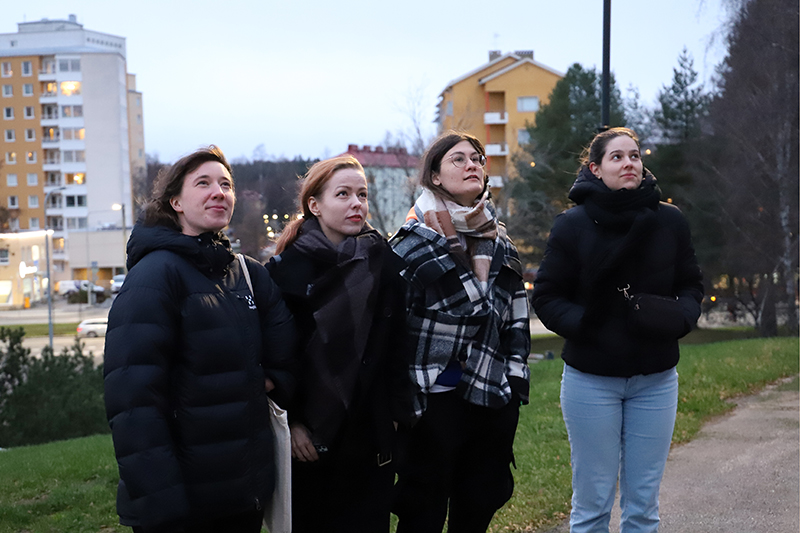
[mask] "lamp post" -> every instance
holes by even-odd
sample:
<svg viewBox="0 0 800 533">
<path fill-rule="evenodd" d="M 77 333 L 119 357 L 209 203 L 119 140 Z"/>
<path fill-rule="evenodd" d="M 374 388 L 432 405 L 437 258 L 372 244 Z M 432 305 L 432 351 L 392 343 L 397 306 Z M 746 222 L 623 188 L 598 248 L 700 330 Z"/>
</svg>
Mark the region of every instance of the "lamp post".
<svg viewBox="0 0 800 533">
<path fill-rule="evenodd" d="M 123 273 L 126 273 L 126 265 L 127 243 L 126 223 L 125 210 L 125 203 L 114 203 L 111 208 L 116 211 L 121 211 L 122 223 L 123 249 Z"/>
<path fill-rule="evenodd" d="M 66 187 L 59 187 L 52 190 L 45 195 L 45 241 L 46 255 L 47 289 L 48 313 L 48 325 L 49 345 L 52 353 L 53 347 L 53 338 L 54 334 L 53 330 L 52 307 L 52 290 L 51 275 L 50 252 L 50 238 L 53 232 L 49 228 L 48 218 L 46 213 L 49 203 L 50 196 L 54 193 L 66 189 Z"/>
</svg>

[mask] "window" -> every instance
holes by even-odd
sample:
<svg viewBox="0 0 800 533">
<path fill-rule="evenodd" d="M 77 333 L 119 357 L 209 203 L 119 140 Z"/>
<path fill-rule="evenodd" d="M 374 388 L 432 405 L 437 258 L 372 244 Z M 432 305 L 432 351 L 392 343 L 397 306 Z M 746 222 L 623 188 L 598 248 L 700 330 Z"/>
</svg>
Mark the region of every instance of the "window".
<svg viewBox="0 0 800 533">
<path fill-rule="evenodd" d="M 452 100 L 450 101 L 448 101 L 446 107 L 446 113 L 445 111 L 446 116 L 453 116 L 453 104 Z"/>
<path fill-rule="evenodd" d="M 63 151 L 62 154 L 62 161 L 65 163 L 70 163 L 74 162 L 74 151 Z"/>
<path fill-rule="evenodd" d="M 64 72 L 70 72 L 68 71 L 76 72 L 80 71 L 80 59 L 62 59 L 58 61 L 59 65 L 59 71 Z"/>
<path fill-rule="evenodd" d="M 39 200 L 38 195 L 29 195 L 28 198 L 28 207 L 31 208 L 38 208 L 39 206 Z"/>
<path fill-rule="evenodd" d="M 64 128 L 62 131 L 62 136 L 64 140 L 84 140 L 85 136 L 85 128 Z"/>
<path fill-rule="evenodd" d="M 32 106 L 26 106 L 24 109 L 24 118 L 27 119 L 34 119 L 35 117 L 34 107 Z"/>
<path fill-rule="evenodd" d="M 65 180 L 65 184 L 70 185 L 74 184 L 79 185 L 84 184 L 86 180 L 85 173 L 66 173 L 64 176 Z"/>
<path fill-rule="evenodd" d="M 39 218 L 37 217 L 33 217 L 28 220 L 30 220 L 29 225 L 29 229 L 33 230 L 38 229 L 40 229 L 39 222 Z"/>
<path fill-rule="evenodd" d="M 57 96 L 57 84 L 54 82 L 46 82 L 42 83 L 42 96 Z"/>
<path fill-rule="evenodd" d="M 15 130 L 13 129 L 9 129 L 5 130 L 4 138 L 6 142 L 14 142 L 15 140 Z"/>
<path fill-rule="evenodd" d="M 26 141 L 35 141 L 36 138 L 35 134 L 35 130 L 31 128 L 29 128 L 25 130 L 25 137 Z"/>
<path fill-rule="evenodd" d="M 67 118 L 70 117 L 82 117 L 82 105 L 74 105 L 70 106 L 66 105 L 62 107 L 62 116 Z"/>
<path fill-rule="evenodd" d="M 13 195 L 8 197 L 8 208 L 13 209 L 17 209 L 19 206 L 18 201 L 18 197 L 15 195 Z"/>
<path fill-rule="evenodd" d="M 23 96 L 33 96 L 34 93 L 33 88 L 33 84 L 24 84 L 23 87 Z"/>
<path fill-rule="evenodd" d="M 75 207 L 75 196 L 65 196 L 65 206 L 68 207 Z"/>
<path fill-rule="evenodd" d="M 29 163 L 35 163 L 37 160 L 37 155 L 36 151 L 30 151 L 26 153 L 26 162 Z"/>
<path fill-rule="evenodd" d="M 2 90 L 3 97 L 12 97 L 13 95 L 13 86 L 11 85 L 3 85 Z"/>
<path fill-rule="evenodd" d="M 81 82 L 73 81 L 65 81 L 60 83 L 60 89 L 62 95 L 66 96 L 81 95 Z"/>
<path fill-rule="evenodd" d="M 9 258 L 10 256 L 9 249 L 0 249 L 0 265 L 7 265 L 10 263 Z"/>
<path fill-rule="evenodd" d="M 17 156 L 16 152 L 7 152 L 6 155 L 6 163 L 9 164 L 16 164 L 17 160 Z"/>
<path fill-rule="evenodd" d="M 8 174 L 7 177 L 6 182 L 7 180 L 7 186 L 12 187 L 16 187 L 18 184 L 17 174 Z"/>
<path fill-rule="evenodd" d="M 84 195 L 78 195 L 80 196 L 76 196 L 76 203 L 78 207 L 86 207 L 86 196 Z"/>
<path fill-rule="evenodd" d="M 19 226 L 19 219 L 17 218 L 13 218 L 9 220 L 9 226 L 11 231 L 17 231 L 20 229 Z"/>
<path fill-rule="evenodd" d="M 4 110 L 4 119 L 9 120 L 14 119 L 14 108 L 12 107 L 5 107 Z"/>
<path fill-rule="evenodd" d="M 137 124 L 141 125 L 142 123 L 142 118 L 141 114 L 138 114 L 137 117 Z"/>
<path fill-rule="evenodd" d="M 36 173 L 28 173 L 27 176 L 27 185 L 30 186 L 37 186 L 38 184 L 38 174 Z"/>
<path fill-rule="evenodd" d="M 75 161 L 78 162 L 85 162 L 85 151 L 83 150 L 76 150 L 75 153 Z"/>
<path fill-rule="evenodd" d="M 518 130 L 517 141 L 518 145 L 524 145 L 530 143 L 530 133 L 527 128 L 523 128 Z"/>
<path fill-rule="evenodd" d="M 12 67 L 10 62 L 3 62 L 1 71 L 2 73 L 2 77 L 10 77 L 14 74 L 13 73 Z"/>
<path fill-rule="evenodd" d="M 67 219 L 67 229 L 82 229 L 87 227 L 87 221 L 86 217 L 72 217 Z"/>
<path fill-rule="evenodd" d="M 22 76 L 32 76 L 33 71 L 32 67 L 32 63 L 29 61 L 23 61 L 21 67 L 22 65 L 21 71 L 22 69 Z"/>
<path fill-rule="evenodd" d="M 536 96 L 526 96 L 522 97 L 517 97 L 517 112 L 534 112 L 538 111 L 539 107 L 539 98 Z"/>
</svg>

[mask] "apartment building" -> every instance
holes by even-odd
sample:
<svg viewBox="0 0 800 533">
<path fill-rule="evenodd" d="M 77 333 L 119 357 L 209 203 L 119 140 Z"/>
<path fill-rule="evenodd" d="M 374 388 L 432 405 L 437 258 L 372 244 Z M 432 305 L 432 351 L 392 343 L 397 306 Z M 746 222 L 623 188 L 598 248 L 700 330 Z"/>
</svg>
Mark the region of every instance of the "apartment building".
<svg viewBox="0 0 800 533">
<path fill-rule="evenodd" d="M 546 103 L 555 85 L 564 75 L 534 60 L 532 51 L 519 51 L 503 54 L 499 51 L 489 51 L 489 62 L 450 82 L 439 96 L 437 119 L 440 132 L 450 129 L 466 131 L 480 139 L 485 144 L 487 155 L 487 171 L 492 188 L 500 188 L 512 172 L 511 156 L 520 145 L 530 141 L 526 125 L 535 123 L 536 113 L 541 105 Z"/>
<path fill-rule="evenodd" d="M 43 229 L 53 230 L 53 282 L 62 279 L 107 280 L 125 268 L 124 239 L 132 222 L 132 175 L 145 170 L 142 95 L 136 88 L 135 76 L 126 71 L 126 38 L 84 29 L 73 14 L 66 20 L 47 20 L 19 23 L 17 33 L 0 34 L 0 97 L 2 141 L 0 154 L 0 231 L 21 232 Z"/>
</svg>

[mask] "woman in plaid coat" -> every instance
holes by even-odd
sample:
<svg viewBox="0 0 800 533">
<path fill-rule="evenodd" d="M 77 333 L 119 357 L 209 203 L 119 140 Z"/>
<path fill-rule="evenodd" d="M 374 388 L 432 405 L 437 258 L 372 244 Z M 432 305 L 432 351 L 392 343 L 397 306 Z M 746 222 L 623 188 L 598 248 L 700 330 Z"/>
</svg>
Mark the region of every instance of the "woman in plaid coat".
<svg viewBox="0 0 800 533">
<path fill-rule="evenodd" d="M 421 178 L 423 193 L 417 201 L 410 218 L 393 239 L 392 246 L 408 265 L 401 273 L 409 284 L 407 324 L 416 346 L 411 372 L 416 388 L 416 410 L 420 420 L 406 436 L 405 456 L 399 467 L 395 511 L 399 518 L 398 533 L 441 532 L 449 510 L 448 532 L 485 532 L 495 512 L 509 500 L 513 490 L 513 479 L 509 465 L 513 463 L 513 443 L 521 403 L 528 403 L 529 371 L 526 363 L 530 346 L 528 307 L 517 252 L 497 218 L 488 192 L 484 148 L 478 139 L 465 133 L 448 132 L 434 142 L 425 155 Z"/>
</svg>

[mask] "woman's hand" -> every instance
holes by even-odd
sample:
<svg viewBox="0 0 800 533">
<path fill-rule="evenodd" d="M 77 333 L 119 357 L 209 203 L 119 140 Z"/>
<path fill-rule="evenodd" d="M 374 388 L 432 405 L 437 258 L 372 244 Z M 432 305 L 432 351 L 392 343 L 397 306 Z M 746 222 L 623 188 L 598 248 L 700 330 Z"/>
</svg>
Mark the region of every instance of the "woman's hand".
<svg viewBox="0 0 800 533">
<path fill-rule="evenodd" d="M 306 427 L 299 423 L 295 423 L 290 426 L 292 453 L 292 457 L 303 462 L 313 462 L 319 460 L 317 452 L 310 438 L 310 433 Z"/>
</svg>

